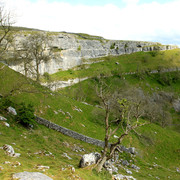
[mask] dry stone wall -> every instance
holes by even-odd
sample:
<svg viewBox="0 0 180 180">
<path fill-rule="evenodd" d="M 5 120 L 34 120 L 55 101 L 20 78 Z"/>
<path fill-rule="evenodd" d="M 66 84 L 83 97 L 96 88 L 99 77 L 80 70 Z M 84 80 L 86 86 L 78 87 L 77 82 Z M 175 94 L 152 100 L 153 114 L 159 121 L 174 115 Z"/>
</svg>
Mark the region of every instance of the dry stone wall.
<svg viewBox="0 0 180 180">
<path fill-rule="evenodd" d="M 60 132 L 65 135 L 72 137 L 72 138 L 80 140 L 90 144 L 92 144 L 100 147 L 104 147 L 104 142 L 100 140 L 95 139 L 81 134 L 71 130 L 58 125 L 47 120 L 40 117 L 37 117 L 36 115 L 36 119 L 37 123 L 41 124 L 49 128 L 57 131 Z"/>
</svg>

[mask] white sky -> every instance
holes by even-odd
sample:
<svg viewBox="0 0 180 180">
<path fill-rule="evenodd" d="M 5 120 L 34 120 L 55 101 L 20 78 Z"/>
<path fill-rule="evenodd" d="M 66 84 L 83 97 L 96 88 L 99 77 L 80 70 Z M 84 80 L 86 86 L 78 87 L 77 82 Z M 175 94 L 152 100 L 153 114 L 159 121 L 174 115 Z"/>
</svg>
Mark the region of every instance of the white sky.
<svg viewBox="0 0 180 180">
<path fill-rule="evenodd" d="M 94 5 L 76 4 L 68 3 L 68 2 L 45 0 L 5 0 L 5 3 L 8 8 L 16 14 L 16 26 L 19 26 L 35 28 L 52 31 L 79 32 L 102 36 L 107 39 L 126 40 L 135 40 L 156 41 L 165 44 L 180 44 L 180 0 L 170 0 L 169 2 L 159 3 L 155 0 L 147 3 L 139 3 L 139 0 L 122 0 L 124 6 L 113 4 Z"/>
</svg>

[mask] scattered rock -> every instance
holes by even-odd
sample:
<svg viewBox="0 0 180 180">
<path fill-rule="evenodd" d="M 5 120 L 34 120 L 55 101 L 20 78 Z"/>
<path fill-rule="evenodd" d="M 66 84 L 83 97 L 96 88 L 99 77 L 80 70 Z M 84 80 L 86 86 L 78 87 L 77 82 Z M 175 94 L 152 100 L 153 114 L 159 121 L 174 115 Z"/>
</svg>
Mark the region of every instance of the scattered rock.
<svg viewBox="0 0 180 180">
<path fill-rule="evenodd" d="M 80 167 L 82 168 L 88 166 L 92 165 L 97 163 L 97 162 L 100 158 L 101 157 L 100 153 L 97 152 L 93 153 L 95 152 L 92 153 L 83 155 L 83 156 L 80 161 L 79 166 Z"/>
<path fill-rule="evenodd" d="M 131 168 L 138 170 L 141 168 L 137 166 L 133 164 L 132 163 Z"/>
<path fill-rule="evenodd" d="M 6 127 L 10 127 L 10 124 L 6 123 L 8 122 L 3 122 L 3 123 Z"/>
<path fill-rule="evenodd" d="M 68 153 L 63 153 L 63 155 L 62 156 L 67 158 L 70 159 L 68 160 L 73 159 L 66 154 Z"/>
<path fill-rule="evenodd" d="M 15 167 L 21 166 L 21 163 L 17 161 L 11 164 L 14 168 Z"/>
<path fill-rule="evenodd" d="M 46 170 L 50 169 L 50 167 L 48 166 L 38 165 L 35 167 L 39 170 L 45 171 Z"/>
<path fill-rule="evenodd" d="M 113 175 L 112 179 L 115 180 L 137 180 L 132 176 L 127 176 L 120 174 L 115 174 L 117 175 Z"/>
<path fill-rule="evenodd" d="M 10 164 L 10 162 L 8 161 L 6 161 L 2 164 Z"/>
<path fill-rule="evenodd" d="M 15 179 L 22 180 L 53 180 L 53 179 L 41 173 L 37 172 L 20 172 L 22 173 L 17 173 L 13 175 L 12 179 L 15 180 Z"/>
<path fill-rule="evenodd" d="M 65 113 L 72 119 L 72 115 L 68 112 Z"/>
<path fill-rule="evenodd" d="M 58 112 L 63 113 L 61 114 L 65 115 L 65 112 L 63 111 L 61 110 L 63 109 L 59 109 Z"/>
<path fill-rule="evenodd" d="M 129 149 L 128 147 L 128 152 L 132 154 L 135 154 L 135 148 L 134 147 L 130 147 Z"/>
<path fill-rule="evenodd" d="M 115 62 L 116 65 L 119 65 L 119 62 Z"/>
<path fill-rule="evenodd" d="M 107 171 L 109 171 L 110 174 L 115 173 L 113 172 L 118 173 L 118 168 L 114 166 L 112 162 L 109 160 L 105 162 L 103 166 Z"/>
<path fill-rule="evenodd" d="M 3 147 L 3 150 L 6 151 L 6 154 L 11 157 L 18 157 L 22 154 L 18 153 L 15 153 L 13 147 L 9 145 L 5 144 Z"/>
<path fill-rule="evenodd" d="M 17 114 L 16 110 L 12 107 L 11 106 L 7 108 L 8 112 L 13 115 L 17 115 Z"/>
<path fill-rule="evenodd" d="M 180 173 L 180 169 L 178 168 L 176 168 L 176 172 Z"/>
<path fill-rule="evenodd" d="M 80 112 L 84 112 L 79 108 L 78 109 L 75 105 L 75 107 L 73 107 L 73 110 Z"/>
<path fill-rule="evenodd" d="M 132 174 L 132 171 L 131 171 L 127 169 L 126 170 L 127 175 L 128 174 Z"/>
<path fill-rule="evenodd" d="M 0 116 L 0 120 L 2 121 L 6 121 L 8 119 L 4 118 L 6 117 Z"/>
<path fill-rule="evenodd" d="M 129 166 L 129 162 L 127 160 L 123 160 L 122 163 L 123 166 Z"/>
<path fill-rule="evenodd" d="M 56 114 L 57 116 L 58 112 L 54 110 L 54 114 Z"/>
<path fill-rule="evenodd" d="M 1 165 L 0 167 L 0 171 L 2 171 L 4 169 Z"/>
<path fill-rule="evenodd" d="M 75 169 L 76 168 L 72 167 L 71 168 L 72 173 L 75 173 Z"/>
</svg>

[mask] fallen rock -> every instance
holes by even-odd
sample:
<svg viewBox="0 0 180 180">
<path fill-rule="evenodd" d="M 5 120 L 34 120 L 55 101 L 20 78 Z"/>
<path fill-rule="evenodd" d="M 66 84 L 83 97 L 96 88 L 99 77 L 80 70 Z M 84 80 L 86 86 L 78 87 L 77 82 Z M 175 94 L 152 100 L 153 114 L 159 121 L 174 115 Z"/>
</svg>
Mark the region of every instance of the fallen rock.
<svg viewBox="0 0 180 180">
<path fill-rule="evenodd" d="M 17 114 L 16 110 L 12 107 L 11 106 L 7 108 L 8 112 L 13 115 L 17 115 Z"/>
<path fill-rule="evenodd" d="M 133 164 L 132 163 L 131 168 L 138 170 L 141 168 L 137 166 Z"/>
<path fill-rule="evenodd" d="M 15 153 L 15 152 L 12 146 L 6 144 L 3 146 L 3 150 L 6 151 L 6 154 L 11 157 L 18 157 L 22 154 L 18 153 Z"/>
<path fill-rule="evenodd" d="M 46 170 L 50 169 L 50 167 L 48 166 L 38 165 L 35 167 L 39 170 L 45 171 Z"/>
<path fill-rule="evenodd" d="M 176 112 L 180 112 L 180 98 L 173 101 L 173 106 Z"/>
<path fill-rule="evenodd" d="M 117 175 L 113 175 L 112 179 L 115 180 L 137 180 L 132 176 L 127 176 L 120 174 L 115 174 Z"/>
<path fill-rule="evenodd" d="M 93 153 L 95 152 L 92 153 L 83 155 L 83 156 L 80 161 L 79 166 L 80 167 L 82 168 L 88 166 L 92 165 L 97 163 L 97 162 L 100 158 L 101 157 L 100 153 L 97 152 Z"/>
<path fill-rule="evenodd" d="M 12 178 L 14 180 L 18 180 L 16 179 L 21 180 L 53 180 L 53 179 L 41 173 L 37 172 L 28 172 L 24 171 L 26 172 L 22 172 L 14 174 Z"/>
<path fill-rule="evenodd" d="M 115 172 L 116 173 L 118 173 L 118 168 L 114 166 L 112 162 L 108 160 L 108 161 L 105 162 L 103 166 L 107 171 L 111 174 Z"/>
<path fill-rule="evenodd" d="M 66 154 L 68 153 L 63 153 L 63 155 L 62 156 L 67 158 L 70 159 L 68 160 L 73 159 Z"/>
<path fill-rule="evenodd" d="M 0 116 L 0 120 L 2 121 L 6 121 L 8 119 L 4 118 L 6 117 Z"/>
<path fill-rule="evenodd" d="M 123 160 L 122 163 L 123 166 L 129 166 L 129 162 L 127 160 Z"/>
<path fill-rule="evenodd" d="M 10 124 L 6 123 L 8 122 L 3 122 L 3 123 L 6 127 L 10 127 Z"/>
<path fill-rule="evenodd" d="M 127 169 L 126 170 L 127 175 L 128 174 L 132 174 L 132 171 L 131 171 Z"/>
</svg>

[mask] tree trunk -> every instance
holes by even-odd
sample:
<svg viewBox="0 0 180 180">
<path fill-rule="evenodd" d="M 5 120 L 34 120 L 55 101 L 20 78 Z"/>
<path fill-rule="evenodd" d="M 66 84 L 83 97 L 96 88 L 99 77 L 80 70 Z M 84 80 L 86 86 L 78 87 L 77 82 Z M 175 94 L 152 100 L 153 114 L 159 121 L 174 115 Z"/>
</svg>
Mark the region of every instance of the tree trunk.
<svg viewBox="0 0 180 180">
<path fill-rule="evenodd" d="M 106 155 L 104 156 L 103 156 L 102 160 L 98 163 L 97 167 L 97 171 L 98 173 L 102 170 L 103 166 L 107 159 Z"/>
</svg>

